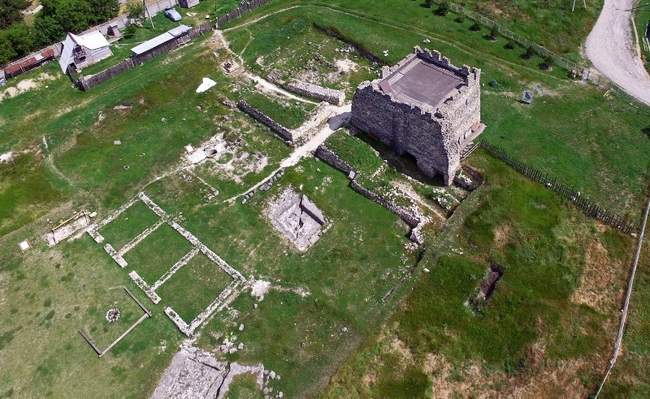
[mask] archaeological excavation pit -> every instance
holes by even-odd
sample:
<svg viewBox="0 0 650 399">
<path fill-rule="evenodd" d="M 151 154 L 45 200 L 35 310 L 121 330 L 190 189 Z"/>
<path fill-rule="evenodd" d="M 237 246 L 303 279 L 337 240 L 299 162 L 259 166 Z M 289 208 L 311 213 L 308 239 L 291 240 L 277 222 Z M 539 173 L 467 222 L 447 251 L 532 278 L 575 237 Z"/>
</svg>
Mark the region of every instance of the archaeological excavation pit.
<svg viewBox="0 0 650 399">
<path fill-rule="evenodd" d="M 488 269 L 484 277 L 475 291 L 472 297 L 468 300 L 467 305 L 469 305 L 474 312 L 480 312 L 487 303 L 493 294 L 497 286 L 497 284 L 503 276 L 504 270 L 500 264 L 492 263 Z"/>
<path fill-rule="evenodd" d="M 318 207 L 303 194 L 298 193 L 291 188 L 287 188 L 279 195 L 271 201 L 266 210 L 266 214 L 270 220 L 275 229 L 301 252 L 306 251 L 319 240 L 326 222 L 326 220 Z"/>
</svg>

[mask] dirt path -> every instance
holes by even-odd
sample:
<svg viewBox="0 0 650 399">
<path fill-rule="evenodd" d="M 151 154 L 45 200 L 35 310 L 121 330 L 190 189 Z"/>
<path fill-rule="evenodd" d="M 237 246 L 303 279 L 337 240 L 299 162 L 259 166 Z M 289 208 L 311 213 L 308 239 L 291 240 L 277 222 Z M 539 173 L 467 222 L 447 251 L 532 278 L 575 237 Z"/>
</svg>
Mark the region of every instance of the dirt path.
<svg viewBox="0 0 650 399">
<path fill-rule="evenodd" d="M 347 11 L 333 6 L 314 4 L 307 4 L 303 5 L 295 5 L 272 12 L 223 30 L 224 33 L 244 28 L 278 14 L 290 11 L 298 8 L 322 10 L 327 10 L 331 12 L 351 17 L 368 22 L 381 25 L 393 29 L 413 33 L 421 37 L 453 47 L 461 52 L 476 58 L 482 59 L 494 66 L 502 69 L 507 65 L 510 71 L 517 72 L 517 69 L 523 69 L 530 73 L 560 82 L 566 81 L 565 79 L 558 77 L 528 66 L 512 62 L 494 55 L 487 54 L 479 49 L 474 48 L 455 41 L 451 41 L 442 36 L 426 30 L 412 26 L 408 27 L 382 20 L 376 17 L 372 17 L 359 13 Z"/>
<path fill-rule="evenodd" d="M 638 43 L 635 39 L 635 33 L 632 29 L 633 8 L 636 0 L 605 0 L 601 13 L 585 44 L 585 52 L 587 57 L 598 71 L 608 78 L 623 90 L 643 103 L 650 106 L 650 76 L 645 69 L 642 61 L 639 56 Z"/>
<path fill-rule="evenodd" d="M 263 179 L 245 191 L 225 200 L 224 203 L 228 203 L 236 200 L 256 190 L 265 183 L 275 176 L 280 170 L 297 165 L 301 159 L 313 153 L 317 147 L 327 140 L 327 138 L 347 122 L 349 118 L 352 105 L 348 104 L 340 107 L 332 106 L 328 106 L 331 112 L 325 112 L 321 113 L 322 119 L 319 123 L 313 125 L 310 132 L 305 135 L 311 137 L 305 143 L 295 149 L 288 157 L 281 161 L 280 166 Z"/>
</svg>

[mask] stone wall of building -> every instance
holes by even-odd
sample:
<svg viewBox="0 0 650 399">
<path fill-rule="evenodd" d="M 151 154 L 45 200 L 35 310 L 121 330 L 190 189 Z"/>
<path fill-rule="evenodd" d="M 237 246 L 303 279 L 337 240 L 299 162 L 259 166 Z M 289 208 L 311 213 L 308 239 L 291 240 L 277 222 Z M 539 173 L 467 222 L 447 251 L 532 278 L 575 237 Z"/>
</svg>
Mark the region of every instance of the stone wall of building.
<svg viewBox="0 0 650 399">
<path fill-rule="evenodd" d="M 352 166 L 342 159 L 339 156 L 324 145 L 320 145 L 315 152 L 315 156 L 334 168 L 339 170 L 346 174 L 346 175 L 350 175 L 350 172 L 354 172 Z"/>
<path fill-rule="evenodd" d="M 316 99 L 320 101 L 324 101 L 337 106 L 341 106 L 345 100 L 345 94 L 341 91 L 332 89 L 309 83 L 295 80 L 287 84 L 286 87 L 288 90 L 300 95 Z"/>
<path fill-rule="evenodd" d="M 253 107 L 244 100 L 240 100 L 238 103 L 238 108 L 259 122 L 268 127 L 282 139 L 289 144 L 293 144 L 293 134 L 286 128 L 275 121 L 270 117 L 261 111 Z"/>
<path fill-rule="evenodd" d="M 355 191 L 389 210 L 399 216 L 409 227 L 414 228 L 419 225 L 421 221 L 420 218 L 403 208 L 391 202 L 378 194 L 371 191 L 361 185 L 354 179 L 350 181 L 350 187 Z"/>
<path fill-rule="evenodd" d="M 424 51 L 416 48 L 415 52 L 393 67 L 383 69 L 384 78 L 416 56 L 455 73 L 464 79 L 466 84 L 453 91 L 436 107 L 425 105 L 415 106 L 404 102 L 390 94 L 382 91 L 379 86 L 382 79 L 361 83 L 353 99 L 351 123 L 356 127 L 370 134 L 391 147 L 400 155 L 409 154 L 415 158 L 420 169 L 429 176 L 442 175 L 446 184 L 451 184 L 459 167 L 463 149 L 472 139 L 473 128 L 480 125 L 480 70 L 474 68 L 453 66 L 448 59 L 433 51 Z"/>
</svg>

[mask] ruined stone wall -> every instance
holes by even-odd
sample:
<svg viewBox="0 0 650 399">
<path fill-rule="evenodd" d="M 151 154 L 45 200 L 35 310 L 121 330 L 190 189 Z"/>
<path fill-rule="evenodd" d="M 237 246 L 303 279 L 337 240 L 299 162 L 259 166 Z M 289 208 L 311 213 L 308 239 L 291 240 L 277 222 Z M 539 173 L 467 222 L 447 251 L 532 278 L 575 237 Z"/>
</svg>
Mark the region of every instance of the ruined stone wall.
<svg viewBox="0 0 650 399">
<path fill-rule="evenodd" d="M 316 99 L 320 101 L 324 101 L 337 106 L 341 106 L 345 100 L 345 94 L 341 91 L 323 87 L 313 84 L 296 80 L 291 82 L 286 85 L 288 90 L 300 95 Z"/>
<path fill-rule="evenodd" d="M 336 169 L 348 175 L 354 170 L 347 162 L 342 159 L 336 154 L 324 145 L 320 145 L 315 152 L 315 156 Z"/>
<path fill-rule="evenodd" d="M 253 107 L 244 100 L 240 100 L 237 105 L 239 109 L 251 116 L 254 119 L 268 127 L 281 138 L 287 143 L 292 144 L 293 142 L 293 134 L 286 128 L 275 121 L 270 117 L 261 111 Z"/>
<path fill-rule="evenodd" d="M 360 185 L 355 179 L 350 181 L 350 187 L 355 191 L 367 198 L 386 208 L 400 217 L 409 227 L 414 228 L 419 225 L 421 221 L 420 218 L 403 208 L 390 202 L 390 201 Z"/>
</svg>

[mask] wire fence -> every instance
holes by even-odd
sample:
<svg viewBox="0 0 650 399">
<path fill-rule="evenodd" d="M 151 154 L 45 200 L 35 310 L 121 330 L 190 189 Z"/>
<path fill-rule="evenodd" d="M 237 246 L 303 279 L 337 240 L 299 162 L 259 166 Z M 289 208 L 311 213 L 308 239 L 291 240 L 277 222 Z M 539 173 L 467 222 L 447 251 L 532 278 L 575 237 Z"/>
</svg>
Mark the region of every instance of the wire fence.
<svg viewBox="0 0 650 399">
<path fill-rule="evenodd" d="M 639 230 L 639 225 L 634 224 L 622 217 L 608 210 L 603 208 L 584 196 L 579 192 L 560 182 L 555 178 L 550 176 L 511 157 L 501 148 L 488 143 L 484 140 L 480 140 L 480 147 L 484 149 L 493 156 L 503 161 L 517 171 L 530 179 L 543 185 L 547 188 L 557 193 L 562 197 L 575 205 L 587 216 L 594 218 L 627 234 L 636 234 Z"/>
</svg>

